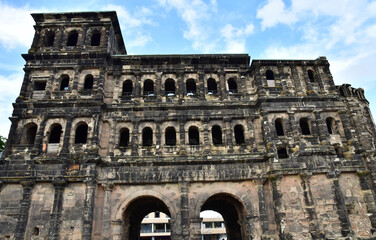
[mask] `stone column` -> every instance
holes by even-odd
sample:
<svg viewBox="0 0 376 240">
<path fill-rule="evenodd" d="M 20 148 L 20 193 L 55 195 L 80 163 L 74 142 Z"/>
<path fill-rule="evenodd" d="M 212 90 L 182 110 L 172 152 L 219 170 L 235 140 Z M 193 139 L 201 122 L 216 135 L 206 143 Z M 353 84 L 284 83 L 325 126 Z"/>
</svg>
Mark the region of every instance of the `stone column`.
<svg viewBox="0 0 376 240">
<path fill-rule="evenodd" d="M 326 140 L 328 135 L 328 131 L 326 130 L 326 126 L 325 119 L 324 121 L 321 117 L 321 111 L 316 110 L 314 111 L 315 119 L 315 123 L 317 131 L 317 133 L 319 137 L 319 141 L 321 142 Z M 312 123 L 312 128 L 314 128 L 314 126 Z M 314 134 L 313 132 L 312 134 Z"/>
<path fill-rule="evenodd" d="M 314 67 L 314 71 L 316 75 L 316 81 L 317 81 L 320 88 L 320 92 L 324 92 L 323 93 L 325 92 L 325 88 L 324 86 L 322 74 L 320 73 L 317 63 L 315 63 Z"/>
<path fill-rule="evenodd" d="M 286 213 L 285 215 L 284 209 L 282 203 L 282 196 L 280 184 L 281 184 L 282 175 L 272 175 L 268 177 L 271 182 L 272 186 L 272 190 L 273 200 L 275 204 L 274 210 L 275 216 L 276 225 L 279 233 L 279 237 L 284 240 L 285 221 Z"/>
<path fill-rule="evenodd" d="M 34 180 L 25 180 L 20 182 L 23 188 L 23 196 L 21 201 L 20 202 L 20 208 L 19 212 L 16 226 L 15 231 L 15 240 L 23 240 L 25 235 L 26 227 L 28 222 L 29 212 L 31 201 L 31 192 L 35 184 Z"/>
<path fill-rule="evenodd" d="M 231 125 L 231 120 L 233 119 L 228 118 L 224 118 L 225 126 L 224 131 L 227 139 L 228 153 L 232 153 L 234 152 L 233 145 L 233 137 L 232 139 L 233 133 Z"/>
<path fill-rule="evenodd" d="M 303 80 L 304 80 L 307 87 L 307 92 L 310 91 L 314 90 L 313 89 L 313 84 L 315 83 L 310 82 L 309 78 L 308 80 L 308 76 L 307 67 L 305 66 L 302 67 L 303 73 Z"/>
<path fill-rule="evenodd" d="M 64 189 L 66 185 L 67 184 L 65 180 L 60 178 L 56 178 L 52 183 L 53 184 L 55 189 L 53 207 L 52 211 L 50 215 L 50 220 L 49 233 L 48 235 L 50 240 L 58 240 L 59 238 L 61 219 L 60 221 L 61 216 L 63 201 L 63 197 Z"/>
<path fill-rule="evenodd" d="M 102 221 L 102 234 L 101 238 L 104 240 L 109 240 L 111 237 L 111 194 L 114 186 L 115 185 L 107 183 L 109 184 L 103 184 L 104 189 L 105 191 L 104 195 L 104 199 Z"/>
<path fill-rule="evenodd" d="M 365 171 L 358 171 L 357 173 L 359 177 L 361 189 L 362 189 L 364 200 L 367 206 L 367 212 L 369 213 L 369 217 L 371 222 L 372 230 L 370 231 L 375 232 L 376 232 L 376 209 L 375 198 L 373 194 L 372 195 L 372 190 L 369 184 L 369 182 L 368 178 L 369 172 Z"/>
<path fill-rule="evenodd" d="M 223 100 L 225 98 L 226 98 L 227 91 L 226 90 L 226 84 L 225 73 L 224 71 L 220 71 L 218 72 L 219 78 L 219 83 L 217 88 L 218 90 L 218 94 L 220 99 Z"/>
<path fill-rule="evenodd" d="M 295 63 L 291 63 L 290 67 L 291 69 L 292 76 L 292 80 L 295 86 L 296 91 L 299 93 L 299 92 L 302 93 L 303 91 L 300 77 L 299 76 L 298 71 L 295 65 L 293 64 Z"/>
<path fill-rule="evenodd" d="M 133 92 L 135 98 L 140 98 L 141 94 L 141 74 L 142 73 L 138 72 L 136 74 L 135 72 L 136 79 Z"/>
<path fill-rule="evenodd" d="M 255 183 L 257 191 L 259 203 L 259 221 L 261 224 L 262 235 L 269 235 L 268 220 L 266 210 L 264 194 L 263 188 L 266 180 L 267 179 L 261 178 L 255 180 Z"/>
<path fill-rule="evenodd" d="M 43 119 L 40 124 L 38 128 L 38 130 L 35 139 L 34 144 L 32 150 L 32 156 L 38 156 L 42 151 L 43 140 L 44 136 L 44 132 L 46 123 L 46 119 Z"/>
<path fill-rule="evenodd" d="M 288 89 L 286 79 L 284 72 L 284 67 L 282 63 L 278 63 L 280 64 L 277 64 L 279 74 L 279 78 L 281 83 L 282 91 L 285 93 L 289 92 L 288 91 Z"/>
<path fill-rule="evenodd" d="M 181 200 L 180 205 L 181 205 L 180 209 L 181 215 L 182 237 L 183 240 L 190 240 L 190 226 L 189 211 L 188 192 L 188 185 L 189 183 L 183 179 L 179 184 L 180 186 Z"/>
<path fill-rule="evenodd" d="M 102 114 L 96 114 L 94 115 L 93 116 L 94 122 L 94 126 L 92 132 L 93 132 L 91 142 L 92 145 L 95 145 L 99 147 L 99 131 L 101 119 Z"/>
<path fill-rule="evenodd" d="M 63 144 L 62 149 L 60 153 L 63 154 L 67 154 L 69 153 L 68 146 L 69 148 L 69 143 L 71 132 L 73 117 L 74 116 L 67 116 L 66 119 L 67 121 L 64 133 Z"/>
<path fill-rule="evenodd" d="M 76 92 L 78 91 L 79 74 L 81 72 L 81 68 L 80 67 L 76 67 L 75 70 L 75 74 L 73 78 L 72 79 L 72 90 Z"/>
<path fill-rule="evenodd" d="M 205 88 L 204 73 L 202 72 L 200 72 L 198 73 L 197 92 L 199 96 L 198 96 L 200 100 L 205 100 L 206 93 Z"/>
<path fill-rule="evenodd" d="M 156 125 L 156 130 L 155 134 L 156 138 L 156 155 L 162 155 L 162 153 L 161 138 L 163 137 L 161 131 L 161 127 L 162 121 L 163 120 L 159 119 L 155 121 Z"/>
<path fill-rule="evenodd" d="M 179 128 L 180 140 L 179 149 L 180 155 L 184 155 L 186 154 L 185 141 L 185 123 L 186 119 L 182 118 L 179 118 Z"/>
<path fill-rule="evenodd" d="M 297 136 L 301 135 L 299 133 L 298 127 L 299 129 L 299 125 L 295 118 L 294 113 L 295 112 L 288 112 L 289 121 L 286 123 L 287 127 L 287 134 L 288 136 L 293 138 L 295 143 L 299 142 L 299 137 Z"/>
<path fill-rule="evenodd" d="M 301 184 L 304 192 L 303 196 L 304 196 L 305 205 L 305 209 L 309 216 L 309 226 L 310 232 L 312 236 L 312 239 L 323 239 L 326 237 L 321 233 L 320 233 L 315 206 L 310 186 L 310 178 L 312 174 L 313 173 L 308 173 L 304 172 L 299 175 L 301 179 Z"/>
<path fill-rule="evenodd" d="M 82 239 L 85 240 L 90 240 L 91 238 L 92 229 L 93 223 L 93 215 L 94 205 L 95 193 L 96 181 L 93 179 L 87 179 L 86 182 L 85 203 L 84 207 L 83 226 Z"/>
<path fill-rule="evenodd" d="M 97 80 L 97 88 L 98 88 L 96 96 L 101 97 L 105 96 L 104 95 L 104 91 L 105 93 L 104 89 L 105 73 L 106 71 L 103 69 L 101 69 L 99 76 L 99 78 Z"/>
<path fill-rule="evenodd" d="M 343 237 L 347 237 L 352 235 L 351 232 L 351 225 L 346 207 L 346 204 L 345 199 L 340 188 L 339 182 L 339 178 L 340 172 L 336 172 L 332 171 L 327 173 L 327 177 L 331 179 L 333 183 L 332 187 L 332 191 L 333 191 L 335 199 L 334 200 L 336 204 L 337 210 L 337 214 L 338 214 L 341 225 L 341 232 Z"/>
<path fill-rule="evenodd" d="M 132 143 L 131 141 L 132 147 L 132 156 L 138 156 L 138 147 L 139 137 L 138 139 L 139 133 L 139 120 L 137 119 L 135 119 L 134 123 L 134 127 L 132 133 Z"/>
<path fill-rule="evenodd" d="M 209 119 L 204 119 L 203 122 L 204 129 L 203 136 L 204 134 L 203 141 L 204 139 L 203 146 L 204 154 L 206 155 L 210 154 L 210 145 L 209 134 L 208 123 Z"/>
</svg>

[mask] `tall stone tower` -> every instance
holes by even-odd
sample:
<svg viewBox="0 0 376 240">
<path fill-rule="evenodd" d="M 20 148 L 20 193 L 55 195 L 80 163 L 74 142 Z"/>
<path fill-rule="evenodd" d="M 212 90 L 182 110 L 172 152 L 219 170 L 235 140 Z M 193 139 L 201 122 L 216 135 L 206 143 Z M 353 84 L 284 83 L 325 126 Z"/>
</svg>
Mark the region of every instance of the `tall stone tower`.
<svg viewBox="0 0 376 240">
<path fill-rule="evenodd" d="M 20 93 L 14 105 L 8 142 L 0 163 L 0 239 L 140 239 L 140 224 L 146 214 L 157 211 L 170 215 L 171 239 L 200 240 L 200 212 L 206 210 L 218 211 L 224 218 L 228 239 L 233 240 L 266 239 L 372 239 L 376 230 L 375 185 L 375 128 L 363 90 L 353 88 L 349 85 L 335 86 L 325 56 L 314 60 L 253 60 L 246 54 L 166 55 L 127 55 L 117 17 L 115 12 L 83 12 L 78 13 L 31 14 L 36 22 L 34 40 L 28 53 L 23 55 L 26 62 L 25 75 Z"/>
</svg>

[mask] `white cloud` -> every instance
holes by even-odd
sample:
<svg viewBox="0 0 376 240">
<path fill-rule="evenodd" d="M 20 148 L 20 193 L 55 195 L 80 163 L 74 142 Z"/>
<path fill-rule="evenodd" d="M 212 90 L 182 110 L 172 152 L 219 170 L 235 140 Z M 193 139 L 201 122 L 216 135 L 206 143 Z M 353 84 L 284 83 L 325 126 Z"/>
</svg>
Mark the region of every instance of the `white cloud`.
<svg viewBox="0 0 376 240">
<path fill-rule="evenodd" d="M 281 0 L 268 0 L 267 4 L 265 4 L 262 8 L 257 11 L 257 18 L 261 18 L 262 20 L 262 27 L 263 29 L 277 25 L 279 23 L 285 24 L 289 25 L 294 23 L 298 20 L 297 19 L 294 13 L 289 10 L 285 8 L 285 3 Z"/>
<path fill-rule="evenodd" d="M 23 72 L 19 72 L 8 76 L 4 76 L 0 75 L 1 88 L 0 89 L 0 135 L 7 137 L 10 125 L 10 121 L 7 118 L 11 116 L 13 108 L 12 107 L 12 103 L 17 97 L 19 93 L 23 79 Z"/>
<path fill-rule="evenodd" d="M 226 44 L 226 48 L 225 52 L 230 53 L 243 53 L 246 51 L 245 44 L 246 40 L 245 40 L 247 36 L 253 34 L 254 30 L 254 26 L 253 24 L 249 24 L 243 28 L 237 28 L 231 25 L 232 24 L 227 24 L 221 31 L 221 36 L 223 37 Z"/>
<path fill-rule="evenodd" d="M 12 49 L 18 47 L 30 47 L 34 33 L 33 24 L 34 22 L 29 13 L 37 11 L 26 6 L 21 8 L 15 8 L 5 4 L 0 1 L 0 41 L 2 46 L 6 49 Z"/>
<path fill-rule="evenodd" d="M 154 24 L 150 16 L 152 15 L 152 11 L 145 7 L 138 8 L 131 12 L 126 9 L 123 6 L 110 4 L 103 7 L 102 10 L 116 10 L 122 30 L 122 34 L 129 39 L 127 45 L 130 49 L 138 47 L 143 47 L 153 40 L 150 34 L 144 32 L 143 27 L 146 25 L 150 25 Z"/>
<path fill-rule="evenodd" d="M 187 29 L 184 31 L 183 36 L 188 40 L 192 41 L 192 45 L 195 50 L 202 50 L 205 52 L 211 52 L 215 48 L 216 44 L 215 38 L 211 38 L 211 28 L 206 24 L 210 18 L 211 14 L 216 11 L 217 3 L 213 0 L 208 4 L 200 0 L 158 0 L 159 4 L 163 7 L 168 10 L 175 9 L 187 25 Z"/>
</svg>

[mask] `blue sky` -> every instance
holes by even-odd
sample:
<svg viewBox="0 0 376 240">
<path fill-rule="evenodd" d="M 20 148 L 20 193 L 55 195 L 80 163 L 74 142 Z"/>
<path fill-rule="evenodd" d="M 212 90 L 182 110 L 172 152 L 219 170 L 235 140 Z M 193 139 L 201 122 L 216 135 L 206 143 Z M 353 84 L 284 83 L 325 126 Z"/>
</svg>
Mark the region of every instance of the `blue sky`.
<svg viewBox="0 0 376 240">
<path fill-rule="evenodd" d="M 373 114 L 376 114 L 376 1 L 358 0 L 208 0 L 118 0 L 108 1 L 100 0 L 77 1 L 67 0 L 63 1 L 39 0 L 28 1 L 24 0 L 16 0 L 8 1 L 0 0 L 0 134 L 7 137 L 10 125 L 9 117 L 12 111 L 12 104 L 18 95 L 23 78 L 23 67 L 25 63 L 20 54 L 26 53 L 31 44 L 34 32 L 32 19 L 29 13 L 38 12 L 94 11 L 113 10 L 117 11 L 128 54 L 134 54 L 247 53 L 254 59 L 315 59 L 320 56 L 326 56 L 331 64 L 331 70 L 336 84 L 349 83 L 354 87 L 361 87 L 365 89 Z"/>
</svg>

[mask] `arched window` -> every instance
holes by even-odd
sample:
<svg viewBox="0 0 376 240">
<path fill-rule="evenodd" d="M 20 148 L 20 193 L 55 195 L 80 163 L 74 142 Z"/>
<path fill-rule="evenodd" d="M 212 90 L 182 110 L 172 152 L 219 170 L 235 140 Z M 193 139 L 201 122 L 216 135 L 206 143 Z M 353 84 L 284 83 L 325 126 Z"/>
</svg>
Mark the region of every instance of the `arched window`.
<svg viewBox="0 0 376 240">
<path fill-rule="evenodd" d="M 236 125 L 234 129 L 235 139 L 236 144 L 244 144 L 245 142 L 244 133 L 244 129 L 242 125 Z"/>
<path fill-rule="evenodd" d="M 46 33 L 44 41 L 44 46 L 47 47 L 52 47 L 54 43 L 55 37 L 55 33 L 51 31 L 50 31 Z"/>
<path fill-rule="evenodd" d="M 175 146 L 176 144 L 176 131 L 174 127 L 168 127 L 167 129 L 166 127 L 165 136 L 165 144 L 171 146 Z"/>
<path fill-rule="evenodd" d="M 152 146 L 153 142 L 153 133 L 151 128 L 149 127 L 145 127 L 142 132 L 142 146 Z"/>
<path fill-rule="evenodd" d="M 129 144 L 129 129 L 127 128 L 123 128 L 120 130 L 119 147 L 127 147 Z"/>
<path fill-rule="evenodd" d="M 312 70 L 308 70 L 308 75 L 310 82 L 315 82 L 315 75 L 313 71 Z"/>
<path fill-rule="evenodd" d="M 143 95 L 146 96 L 154 96 L 154 82 L 152 80 L 148 79 L 149 80 L 145 80 L 144 84 L 144 88 Z"/>
<path fill-rule="evenodd" d="M 222 131 L 220 126 L 216 125 L 215 124 L 212 128 L 212 140 L 214 145 L 217 145 L 222 144 Z"/>
<path fill-rule="evenodd" d="M 26 125 L 25 124 L 23 131 L 23 135 L 21 140 L 21 144 L 27 144 L 29 145 L 34 144 L 35 139 L 37 131 L 37 125 L 34 123 L 30 123 Z"/>
<path fill-rule="evenodd" d="M 195 95 L 197 91 L 196 87 L 196 83 L 194 79 L 188 79 L 186 82 L 187 97 L 188 96 Z"/>
<path fill-rule="evenodd" d="M 215 80 L 216 79 L 210 78 L 207 81 L 208 90 L 208 94 L 215 94 L 213 95 L 217 94 L 217 84 Z"/>
<path fill-rule="evenodd" d="M 122 92 L 122 96 L 131 96 L 132 94 L 133 88 L 132 81 L 130 80 L 125 80 L 123 83 Z"/>
<path fill-rule="evenodd" d="M 334 134 L 335 132 L 335 121 L 332 117 L 328 117 L 327 119 L 326 117 L 326 121 L 327 129 L 329 134 Z"/>
<path fill-rule="evenodd" d="M 189 129 L 188 133 L 189 139 L 189 145 L 199 145 L 199 131 L 197 127 L 193 126 L 192 125 Z"/>
<path fill-rule="evenodd" d="M 237 84 L 235 80 L 236 79 L 231 78 L 227 80 L 229 92 L 230 94 L 237 93 L 238 93 L 238 89 Z"/>
<path fill-rule="evenodd" d="M 266 79 L 269 80 L 274 80 L 274 72 L 271 70 L 267 70 L 266 73 Z"/>
<path fill-rule="evenodd" d="M 80 123 L 76 129 L 75 134 L 75 142 L 76 144 L 80 144 L 87 143 L 88 127 L 88 125 L 87 124 L 82 122 L 83 123 Z"/>
<path fill-rule="evenodd" d="M 95 31 L 92 33 L 91 40 L 91 46 L 99 46 L 100 44 L 101 37 L 101 33 L 99 31 Z"/>
<path fill-rule="evenodd" d="M 310 135 L 311 133 L 309 121 L 307 118 L 301 118 L 300 121 L 300 127 L 303 135 Z"/>
<path fill-rule="evenodd" d="M 278 157 L 279 158 L 288 158 L 288 155 L 286 147 L 280 147 L 277 149 Z"/>
<path fill-rule="evenodd" d="M 175 94 L 175 81 L 172 79 L 170 78 L 165 81 L 165 92 L 166 96 L 174 96 Z"/>
<path fill-rule="evenodd" d="M 279 118 L 275 120 L 275 125 L 277 136 L 284 136 L 284 133 L 283 122 L 281 118 Z"/>
<path fill-rule="evenodd" d="M 74 30 L 75 31 L 71 31 L 68 36 L 67 45 L 68 46 L 75 46 L 77 45 L 78 37 L 78 32 Z"/>
<path fill-rule="evenodd" d="M 69 76 L 67 75 L 62 75 L 61 78 L 60 87 L 60 91 L 68 90 L 69 88 Z"/>
<path fill-rule="evenodd" d="M 93 88 L 93 76 L 89 74 L 89 76 L 88 74 L 85 78 L 84 86 L 84 90 L 89 90 Z"/>
<path fill-rule="evenodd" d="M 60 124 L 53 124 L 51 127 L 51 128 L 49 136 L 49 141 L 47 142 L 52 143 L 60 143 L 60 139 L 62 131 L 62 128 Z"/>
</svg>

